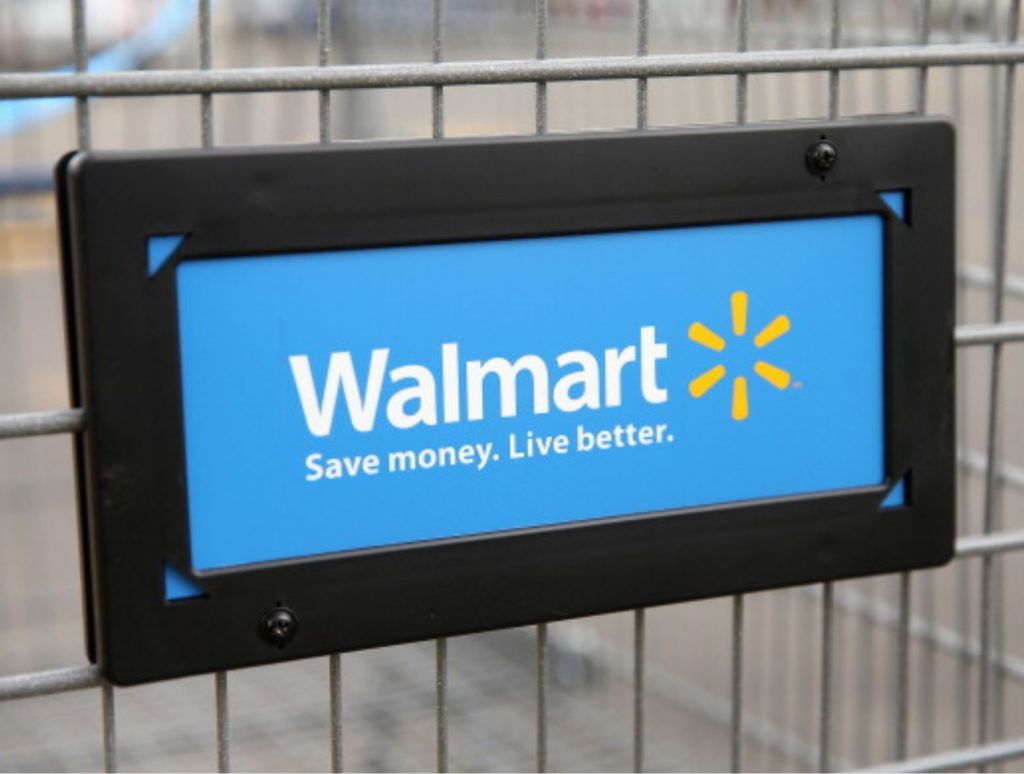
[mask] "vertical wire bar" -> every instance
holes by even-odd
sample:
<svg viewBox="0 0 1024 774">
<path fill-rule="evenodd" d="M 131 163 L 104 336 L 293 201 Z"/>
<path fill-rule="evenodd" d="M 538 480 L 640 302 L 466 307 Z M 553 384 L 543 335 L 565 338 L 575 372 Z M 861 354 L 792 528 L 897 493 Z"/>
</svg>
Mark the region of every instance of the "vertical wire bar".
<svg viewBox="0 0 1024 774">
<path fill-rule="evenodd" d="M 547 57 L 547 49 L 549 10 L 548 0 L 535 0 L 536 36 L 536 59 L 541 60 Z M 543 134 L 547 132 L 548 123 L 547 106 L 547 82 L 540 81 L 536 83 L 535 108 L 536 134 Z"/>
<path fill-rule="evenodd" d="M 448 771 L 447 700 L 447 638 L 441 637 L 436 640 L 436 681 L 437 729 L 437 771 L 442 773 Z"/>
<path fill-rule="evenodd" d="M 343 739 L 342 716 L 342 689 L 341 658 L 339 654 L 330 654 L 329 660 L 330 729 L 331 771 L 336 773 L 343 771 Z"/>
<path fill-rule="evenodd" d="M 738 594 L 733 597 L 732 642 L 732 681 L 731 704 L 730 770 L 734 772 L 742 772 L 743 730 L 743 670 L 745 599 L 743 595 Z"/>
<path fill-rule="evenodd" d="M 999 93 L 1000 72 L 998 67 L 991 67 L 989 71 L 989 90 L 988 94 L 990 142 L 992 169 L 991 192 L 994 199 L 996 194 L 996 168 L 999 139 L 998 135 Z M 999 18 L 997 6 L 997 0 L 988 0 L 986 7 L 986 18 L 988 19 L 990 39 L 994 42 L 1000 41 Z"/>
<path fill-rule="evenodd" d="M 920 754 L 927 754 L 933 752 L 935 743 L 935 682 L 937 662 L 935 645 L 931 642 L 927 640 L 921 644 L 920 668 L 921 682 L 918 692 L 919 698 L 919 729 L 920 736 L 917 746 Z M 931 573 L 925 573 L 921 578 L 923 587 L 919 597 L 921 601 L 921 615 L 929 625 L 934 625 L 936 619 L 935 600 L 935 578 Z"/>
<path fill-rule="evenodd" d="M 911 609 L 911 573 L 905 572 L 900 574 L 898 593 L 899 597 L 898 610 L 897 645 L 895 684 L 894 758 L 898 760 L 906 758 L 908 749 L 909 690 L 910 613 Z"/>
<path fill-rule="evenodd" d="M 331 772 L 343 772 L 342 686 L 341 677 L 341 658 L 339 654 L 332 654 L 328 657 L 330 724 L 330 750 Z M 322 67 L 329 65 L 331 46 L 331 0 L 319 0 L 318 27 L 318 65 Z M 320 143 L 329 143 L 331 138 L 331 107 L 330 90 L 324 89 L 319 92 L 318 117 Z"/>
<path fill-rule="evenodd" d="M 546 622 L 536 626 L 537 723 L 536 734 L 536 764 L 538 772 L 545 772 L 547 768 L 547 750 L 548 738 L 547 715 L 548 683 L 548 631 Z M 547 53 L 548 7 L 548 0 L 535 0 L 535 53 L 538 60 L 545 58 Z M 547 99 L 546 82 L 537 82 L 535 88 L 535 130 L 537 134 L 545 134 L 547 130 Z"/>
<path fill-rule="evenodd" d="M 436 766 L 438 772 L 448 772 L 448 719 L 447 715 L 448 643 L 446 636 L 436 639 L 435 647 L 436 667 Z M 443 0 L 432 0 L 432 61 L 436 64 L 443 61 L 444 51 L 443 24 Z M 432 117 L 432 135 L 434 139 L 444 138 L 445 129 L 444 118 L 444 96 L 443 87 L 435 85 L 432 89 L 431 113 Z"/>
<path fill-rule="evenodd" d="M 101 687 L 101 696 L 103 727 L 103 741 L 104 771 L 109 772 L 116 772 L 118 768 L 116 741 L 116 722 L 114 689 L 111 684 L 104 682 Z"/>
<path fill-rule="evenodd" d="M 547 663 L 548 650 L 547 643 L 547 624 L 542 623 L 537 626 L 536 633 L 537 707 L 536 752 L 538 773 L 547 770 L 547 698 L 548 694 Z M 535 0 L 535 30 L 536 59 L 545 59 L 547 51 L 548 0 Z M 547 130 L 547 98 L 546 83 L 540 82 L 536 83 L 535 103 L 535 129 L 537 134 L 544 134 Z"/>
<path fill-rule="evenodd" d="M 637 0 L 637 57 L 647 56 L 649 49 L 649 19 L 650 15 L 649 0 Z M 647 77 L 637 78 L 636 93 L 636 121 L 637 129 L 643 130 L 648 128 L 648 81 Z"/>
<path fill-rule="evenodd" d="M 908 753 L 910 690 L 910 643 L 911 593 L 912 576 L 908 571 L 899 575 L 899 594 L 898 617 L 895 711 L 896 715 L 894 727 L 895 737 L 894 751 L 896 759 L 905 759 Z M 931 9 L 931 0 L 921 0 L 918 9 L 918 42 L 922 45 L 926 45 L 930 35 Z M 923 67 L 918 70 L 915 99 L 915 111 L 923 114 L 926 108 L 928 68 Z"/>
<path fill-rule="evenodd" d="M 837 119 L 839 112 L 839 88 L 840 72 L 832 69 L 829 74 L 828 103 L 828 115 L 830 119 Z M 835 49 L 840 46 L 841 32 L 841 11 L 840 0 L 831 0 L 830 17 L 830 48 Z"/>
<path fill-rule="evenodd" d="M 1015 65 L 1007 64 L 1004 74 L 1001 122 L 997 135 L 996 192 L 993 244 L 993 260 L 992 317 L 995 322 L 1003 320 L 1005 278 L 1007 258 L 1007 237 L 1008 207 L 1014 107 Z M 984 555 L 981 566 L 981 602 L 978 737 L 979 744 L 987 743 L 989 736 L 989 694 L 992 669 L 995 575 L 995 555 Z M 988 533 L 996 527 L 997 469 L 999 410 L 999 386 L 1002 362 L 1002 345 L 998 342 L 992 346 L 989 379 L 989 397 L 986 448 L 987 459 L 983 515 L 983 532 Z M 1012 0 L 1008 21 L 1007 42 L 1016 42 L 1018 35 L 1020 0 Z"/>
<path fill-rule="evenodd" d="M 104 770 L 108 772 L 117 772 L 116 722 L 113 686 L 105 682 L 101 685 L 101 714 L 103 738 L 103 752 Z M 71 0 L 71 30 L 74 66 L 75 72 L 85 72 L 88 68 L 88 47 L 85 0 Z M 91 123 L 90 106 L 87 97 L 78 97 L 75 104 L 76 112 L 76 139 L 79 150 L 88 150 L 91 146 Z"/>
<path fill-rule="evenodd" d="M 634 688 L 633 727 L 634 737 L 633 742 L 634 772 L 642 772 L 644 767 L 644 683 L 645 649 L 645 608 L 639 608 L 634 611 Z"/>
<path fill-rule="evenodd" d="M 966 746 L 970 740 L 971 662 L 970 654 L 964 651 L 957 657 L 954 693 L 956 746 Z M 958 562 L 956 569 L 956 629 L 965 642 L 971 639 L 971 622 L 970 563 Z M 964 368 L 961 383 L 957 385 L 957 412 L 959 437 L 965 437 L 969 386 L 969 370 Z M 951 68 L 952 86 L 952 115 L 957 126 L 962 125 L 963 115 L 963 72 L 961 68 Z M 965 25 L 963 0 L 954 0 L 952 8 L 952 42 L 957 43 L 963 42 Z M 969 501 L 966 486 L 958 486 L 958 521 L 961 532 L 971 527 L 964 523 L 969 517 Z M 958 260 L 962 266 L 965 259 L 964 240 L 964 229 L 957 228 L 957 248 Z M 956 309 L 964 310 L 965 289 L 962 283 L 958 283 Z M 963 197 L 957 197 L 958 215 L 955 222 L 962 223 Z"/>
<path fill-rule="evenodd" d="M 229 715 L 227 673 L 222 671 L 215 674 L 215 708 L 217 765 L 219 772 L 228 772 L 230 768 L 229 745 Z M 212 65 L 212 45 L 210 0 L 199 0 L 197 13 L 199 54 L 199 69 L 204 70 L 210 69 Z M 200 94 L 200 123 L 202 147 L 208 148 L 213 146 L 213 112 L 212 93 Z"/>
<path fill-rule="evenodd" d="M 547 704 L 548 682 L 548 631 L 546 623 L 540 623 L 536 629 L 537 726 L 536 731 L 536 767 L 538 772 L 542 773 L 547 771 Z"/>
<path fill-rule="evenodd" d="M 831 760 L 832 706 L 834 645 L 834 584 L 826 581 L 823 585 L 822 607 L 821 676 L 821 686 L 819 712 L 819 772 L 830 772 Z M 839 113 L 840 74 L 837 69 L 829 72 L 828 95 L 828 118 L 835 121 Z M 840 0 L 832 0 L 830 8 L 830 21 L 829 44 L 832 49 L 839 48 L 841 41 L 841 11 Z"/>
<path fill-rule="evenodd" d="M 199 63 L 200 70 L 209 70 L 212 65 L 212 46 L 210 0 L 199 0 L 198 7 Z M 201 136 L 202 146 L 207 148 L 213 146 L 213 110 L 211 93 L 204 93 L 200 95 L 201 116 Z"/>
<path fill-rule="evenodd" d="M 874 716 L 873 710 L 875 681 L 874 654 L 876 639 L 874 626 L 862 625 L 859 628 L 859 640 L 858 645 L 860 669 L 857 696 L 857 711 L 854 716 L 855 729 L 853 734 L 859 753 L 854 762 L 857 766 L 866 767 L 873 756 L 873 724 Z M 862 592 L 868 600 L 874 597 L 874 583 L 870 579 L 864 582 L 869 587 Z"/>
<path fill-rule="evenodd" d="M 645 610 L 641 608 L 634 611 L 634 769 L 638 772 L 643 771 L 644 703 L 645 616 Z M 638 0 L 638 17 L 637 52 L 638 56 L 646 56 L 649 48 L 649 0 Z M 637 83 L 636 126 L 641 130 L 648 128 L 648 82 L 646 78 L 640 78 Z"/>
<path fill-rule="evenodd" d="M 744 623 L 745 615 L 743 594 L 733 596 L 732 617 L 731 670 L 730 764 L 730 771 L 737 772 L 742 771 L 743 725 L 743 673 Z M 736 50 L 741 53 L 749 50 L 750 10 L 749 0 L 739 0 L 737 22 Z M 741 125 L 746 124 L 748 113 L 748 79 L 745 73 L 737 74 L 736 87 L 736 124 Z"/>
<path fill-rule="evenodd" d="M 216 725 L 217 768 L 220 773 L 230 772 L 229 741 L 230 731 L 229 726 L 227 673 L 222 671 L 215 674 L 215 703 Z"/>
<path fill-rule="evenodd" d="M 88 67 L 88 51 L 85 0 L 72 0 L 71 5 L 72 33 L 72 41 L 75 72 L 85 72 Z M 91 148 L 91 138 L 90 109 L 88 97 L 76 97 L 76 122 L 77 142 L 79 149 L 85 150 Z"/>
<path fill-rule="evenodd" d="M 432 11 L 432 62 L 437 64 L 443 61 L 443 0 L 433 0 Z M 435 140 L 444 137 L 444 92 L 442 86 L 433 86 L 432 91 L 432 135 Z"/>
<path fill-rule="evenodd" d="M 1002 571 L 1003 563 L 993 558 L 990 566 L 991 580 L 990 590 L 991 626 L 991 653 L 994 662 L 1001 663 L 1005 645 L 1003 611 L 1004 604 Z M 1002 738 L 1004 729 L 1005 675 L 1001 669 L 995 669 L 991 675 L 992 685 L 992 730 L 995 739 Z M 998 488 L 993 494 L 993 511 L 990 530 L 994 531 L 1002 527 L 1002 519 L 998 509 Z M 1008 34 L 1009 40 L 1015 40 L 1018 17 L 1018 3 L 1012 7 L 1007 22 L 1009 26 Z M 1014 78 L 1008 68 L 1003 85 L 1012 91 Z M 1007 193 L 1003 194 L 1002 181 L 996 195 L 1003 197 L 1004 208 L 1008 197 L 1009 178 L 1007 178 L 1006 189 Z M 1004 94 L 1003 104 L 1006 111 L 1010 111 L 1014 108 L 1012 98 Z M 1006 237 L 1004 228 L 1002 250 L 1006 249 L 1005 241 Z M 1009 174 L 1005 168 L 1000 167 L 1000 174 L 1004 173 Z M 982 669 L 987 668 L 987 662 L 983 662 Z M 998 133 L 996 137 L 997 143 L 1001 139 Z M 997 765 L 996 770 L 1001 771 L 1002 767 Z M 997 243 L 995 249 L 1001 249 Z M 1002 131 L 1010 131 L 1004 127 Z M 1008 156 L 1005 163 L 1009 164 Z"/>
<path fill-rule="evenodd" d="M 877 109 L 881 112 L 888 112 L 890 70 L 880 69 L 876 71 L 875 80 L 879 104 Z M 875 7 L 875 24 L 878 34 L 877 43 L 881 46 L 886 46 L 888 41 L 887 28 L 888 23 L 886 12 L 888 0 L 876 0 Z"/>
<path fill-rule="evenodd" d="M 828 582 L 823 584 L 822 613 L 821 685 L 819 715 L 819 744 L 818 771 L 828 773 L 831 769 L 832 682 L 834 647 L 834 583 Z"/>
<path fill-rule="evenodd" d="M 319 8 L 317 29 L 318 45 L 318 66 L 325 67 L 330 63 L 331 43 L 331 0 L 319 0 Z M 319 132 L 319 139 L 321 143 L 329 143 L 331 136 L 330 118 L 331 110 L 331 94 L 329 89 L 324 89 L 319 91 L 319 110 L 318 114 Z"/>
<path fill-rule="evenodd" d="M 989 635 L 991 662 L 998 663 L 1003 655 L 1004 637 L 1001 612 L 1003 604 L 1001 561 L 992 557 L 987 570 L 990 574 L 988 593 L 990 616 L 988 625 L 992 628 Z M 998 149 L 1000 145 L 999 111 L 1000 71 L 994 67 L 991 71 L 991 123 L 993 158 L 992 191 L 994 200 L 999 198 L 999 164 Z M 998 739 L 1002 736 L 1004 691 L 1003 672 L 996 669 L 991 671 L 987 679 L 991 681 L 990 698 L 984 710 L 992 715 L 988 737 Z M 999 503 L 1000 486 L 998 482 L 992 495 L 994 503 L 990 523 L 985 529 L 993 532 L 1001 529 L 1003 521 Z M 997 42 L 1000 38 L 998 4 L 991 4 L 990 26 L 992 39 Z M 987 669 L 988 659 L 981 664 L 983 669 Z M 994 237 L 993 250 L 998 249 Z M 1002 357 L 1001 345 L 998 357 Z"/>
<path fill-rule="evenodd" d="M 918 41 L 920 45 L 927 45 L 930 36 L 932 5 L 932 0 L 921 0 L 918 9 Z M 928 67 L 920 67 L 917 73 L 915 107 L 916 112 L 924 114 L 926 107 Z"/>
<path fill-rule="evenodd" d="M 737 26 L 737 51 L 742 53 L 749 49 L 750 14 L 749 0 L 739 0 Z M 741 73 L 736 76 L 736 122 L 741 125 L 746 123 L 748 111 L 748 77 L 746 73 Z"/>
</svg>

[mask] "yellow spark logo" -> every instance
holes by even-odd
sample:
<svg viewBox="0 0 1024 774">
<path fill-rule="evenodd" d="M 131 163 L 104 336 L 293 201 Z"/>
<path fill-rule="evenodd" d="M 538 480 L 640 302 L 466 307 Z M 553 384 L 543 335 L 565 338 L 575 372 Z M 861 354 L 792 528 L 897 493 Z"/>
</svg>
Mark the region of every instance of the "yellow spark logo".
<svg viewBox="0 0 1024 774">
<path fill-rule="evenodd" d="M 747 334 L 748 296 L 746 292 L 738 291 L 730 294 L 733 334 L 739 338 Z M 736 376 L 733 381 L 732 406 L 732 418 L 738 422 L 749 418 L 749 402 L 746 376 Z M 754 346 L 761 349 L 790 331 L 790 319 L 785 315 L 779 315 L 754 336 Z M 785 390 L 791 384 L 791 376 L 787 371 L 762 360 L 756 360 L 753 369 L 757 375 L 779 390 Z M 726 376 L 726 367 L 720 364 L 701 374 L 689 383 L 689 392 L 695 398 L 700 398 Z M 701 323 L 695 322 L 689 328 L 688 335 L 691 340 L 716 352 L 725 351 L 726 340 Z"/>
</svg>

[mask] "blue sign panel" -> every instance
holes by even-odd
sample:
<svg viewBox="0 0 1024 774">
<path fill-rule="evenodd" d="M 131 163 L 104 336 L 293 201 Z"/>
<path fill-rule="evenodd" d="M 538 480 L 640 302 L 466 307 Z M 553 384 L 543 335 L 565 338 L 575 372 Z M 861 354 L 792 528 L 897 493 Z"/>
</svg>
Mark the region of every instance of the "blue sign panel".
<svg viewBox="0 0 1024 774">
<path fill-rule="evenodd" d="M 200 570 L 601 518 L 880 485 L 885 480 L 883 358 L 883 215 L 848 216 L 179 262 L 176 266 L 190 535 L 193 566 Z"/>
</svg>

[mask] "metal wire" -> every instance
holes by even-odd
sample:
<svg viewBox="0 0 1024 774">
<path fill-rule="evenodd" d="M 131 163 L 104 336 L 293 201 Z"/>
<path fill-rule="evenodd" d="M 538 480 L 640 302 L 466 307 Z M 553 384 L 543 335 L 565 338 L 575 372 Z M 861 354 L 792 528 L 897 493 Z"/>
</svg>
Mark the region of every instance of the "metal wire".
<svg viewBox="0 0 1024 774">
<path fill-rule="evenodd" d="M 930 36 L 931 26 L 932 4 L 931 0 L 919 0 L 918 13 L 918 44 L 927 45 Z M 928 72 L 927 66 L 921 66 L 917 72 L 915 106 L 916 112 L 924 113 L 926 104 Z"/>
<path fill-rule="evenodd" d="M 210 0 L 199 0 L 198 9 L 199 68 L 203 71 L 209 71 L 212 65 L 212 45 Z M 200 94 L 201 132 L 201 143 L 203 147 L 211 147 L 213 143 L 213 111 L 212 92 L 203 90 Z"/>
<path fill-rule="evenodd" d="M 537 705 L 536 744 L 536 768 L 538 772 L 547 772 L 547 707 L 548 685 L 548 629 L 546 623 L 540 623 L 536 629 L 536 683 Z"/>
<path fill-rule="evenodd" d="M 436 702 L 437 772 L 448 772 L 448 739 L 447 716 L 447 638 L 437 638 L 436 643 Z"/>
<path fill-rule="evenodd" d="M 535 0 L 535 19 L 536 23 L 535 38 L 535 52 L 537 63 L 541 63 L 547 57 L 547 42 L 549 15 L 548 0 Z M 547 133 L 547 79 L 535 79 L 536 83 L 535 92 L 535 126 L 537 135 Z"/>
<path fill-rule="evenodd" d="M 68 75 L 56 73 L 0 73 L 0 100 L 60 96 L 116 97 L 341 89 L 391 88 L 543 82 L 809 72 L 825 70 L 893 69 L 945 66 L 1006 65 L 1024 62 L 1024 44 L 964 43 L 867 48 L 817 49 L 634 56 L 445 62 L 427 67 L 416 64 L 350 65 L 247 68 L 207 70 L 161 70 L 91 73 Z M 546 7 L 546 0 L 537 0 L 538 5 Z"/>
<path fill-rule="evenodd" d="M 834 645 L 834 617 L 833 600 L 834 588 L 832 583 L 823 583 L 822 610 L 821 668 L 821 685 L 819 715 L 819 747 L 818 770 L 822 772 L 829 772 L 831 768 L 832 711 L 833 707 L 832 690 Z"/>
<path fill-rule="evenodd" d="M 745 612 L 743 595 L 734 595 L 733 600 L 731 676 L 730 770 L 734 772 L 743 771 L 743 684 L 744 630 Z M 738 53 L 746 52 L 749 48 L 750 26 L 750 0 L 739 0 L 737 11 L 737 31 L 736 48 Z M 736 124 L 741 125 L 746 124 L 748 111 L 748 75 L 739 73 L 736 78 Z"/>
<path fill-rule="evenodd" d="M 330 64 L 331 46 L 331 0 L 318 0 L 319 4 L 317 28 L 318 46 L 318 66 L 325 67 Z M 323 89 L 319 91 L 318 104 L 319 108 L 318 117 L 320 142 L 329 143 L 331 136 L 330 118 L 331 114 L 331 95 L 329 89 Z"/>
<path fill-rule="evenodd" d="M 1007 232 L 1009 185 L 1014 105 L 1015 67 L 1008 63 L 1003 81 L 1004 86 L 996 168 L 995 214 L 993 224 L 993 256 L 992 319 L 997 324 L 1003 321 L 1004 309 L 1004 292 L 1007 258 Z M 989 740 L 990 685 L 995 594 L 994 557 L 986 554 L 981 560 L 980 634 L 982 655 L 982 664 L 979 670 L 977 740 L 982 745 Z M 990 362 L 986 448 L 987 468 L 985 478 L 983 509 L 983 531 L 989 533 L 995 529 L 998 490 L 996 474 L 999 450 L 1000 386 L 1003 350 L 1002 342 L 993 342 Z M 1010 7 L 1007 38 L 1010 43 L 1017 40 L 1019 21 L 1019 0 L 1013 0 Z"/>
<path fill-rule="evenodd" d="M 975 324 L 959 326 L 955 333 L 955 341 L 958 346 L 999 345 L 1007 343 L 1024 341 L 1024 322 L 1015 322 L 1001 322 L 990 324 Z"/>
<path fill-rule="evenodd" d="M 644 692 L 645 642 L 645 610 L 641 608 L 634 611 L 634 633 L 633 730 L 633 767 L 635 772 L 642 772 L 644 768 Z"/>
<path fill-rule="evenodd" d="M 749 47 L 750 13 L 749 0 L 739 0 L 738 11 L 737 38 L 737 53 L 746 53 Z M 746 123 L 748 108 L 747 102 L 748 96 L 747 73 L 738 73 L 736 85 L 736 123 L 741 124 Z"/>
<path fill-rule="evenodd" d="M 981 766 L 1014 760 L 1024 757 L 1024 737 L 997 743 L 963 748 L 943 753 L 906 760 L 889 762 L 876 767 L 861 770 L 862 772 L 875 774 L 905 772 L 925 772 L 962 771 Z"/>
<path fill-rule="evenodd" d="M 443 0 L 433 0 L 432 7 L 432 60 L 434 64 L 439 64 L 443 59 L 444 46 L 443 29 Z M 444 134 L 444 94 L 442 85 L 435 85 L 432 89 L 432 136 L 436 139 L 442 138 Z"/>
<path fill-rule="evenodd" d="M 74 408 L 37 412 L 14 414 L 0 414 L 0 439 L 78 432 L 85 428 L 86 418 L 83 409 Z M 957 347 L 985 346 L 1000 343 L 1013 343 L 1024 342 L 1024 322 L 1008 321 L 1008 322 L 961 325 L 956 328 L 954 336 Z M 1018 484 L 1024 488 L 1024 477 Z"/>
<path fill-rule="evenodd" d="M 215 717 L 217 766 L 218 772 L 230 772 L 230 733 L 228 695 L 228 676 L 226 672 L 217 672 L 214 679 L 215 695 Z"/>
<path fill-rule="evenodd" d="M 331 654 L 328 659 L 329 667 L 330 737 L 331 772 L 340 772 L 344 771 L 343 762 L 342 694 L 342 671 L 341 656 L 337 654 Z"/>
<path fill-rule="evenodd" d="M 103 726 L 103 746 L 104 768 L 106 772 L 117 772 L 117 750 L 114 687 L 105 681 L 101 687 L 101 699 Z"/>
<path fill-rule="evenodd" d="M 744 643 L 744 595 L 734 595 L 733 600 L 732 641 L 732 658 L 731 662 L 732 676 L 730 735 L 730 770 L 734 772 L 742 772 L 743 764 L 742 758 L 743 738 L 743 665 Z"/>
<path fill-rule="evenodd" d="M 840 0 L 832 0 L 831 5 L 830 36 L 830 48 L 834 50 L 840 48 L 842 29 L 841 24 L 842 20 Z M 839 116 L 839 93 L 840 73 L 838 69 L 832 68 L 829 74 L 829 94 L 828 115 L 832 120 Z"/>
<path fill-rule="evenodd" d="M 536 626 L 536 683 L 537 716 L 536 739 L 536 767 L 538 772 L 547 772 L 548 740 L 548 716 L 547 712 L 548 692 L 548 631 L 546 622 Z M 534 13 L 535 19 L 535 53 L 538 60 L 545 58 L 547 50 L 547 32 L 549 17 L 548 0 L 535 0 Z M 535 132 L 540 135 L 547 133 L 547 83 L 538 81 L 535 86 Z M 638 112 L 640 101 L 640 94 L 638 89 Z"/>
<path fill-rule="evenodd" d="M 894 758 L 901 759 L 907 757 L 909 718 L 910 632 L 911 614 L 911 573 L 900 573 L 898 580 L 898 614 L 895 674 L 894 721 Z"/>
<path fill-rule="evenodd" d="M 819 714 L 819 754 L 818 767 L 821 772 L 831 771 L 831 745 L 833 698 L 834 616 L 833 602 L 834 592 L 833 584 L 829 582 L 823 584 L 821 633 L 821 684 Z M 830 8 L 830 31 L 829 38 L 830 48 L 834 50 L 840 47 L 842 35 L 842 10 L 840 0 L 832 0 Z M 833 68 L 829 73 L 828 96 L 828 117 L 834 121 L 839 116 L 840 71 Z"/>
<path fill-rule="evenodd" d="M 650 15 L 649 0 L 637 0 L 637 57 L 644 57 L 648 55 L 649 49 L 649 39 Z M 636 112 L 637 116 L 636 123 L 638 129 L 642 130 L 648 128 L 648 79 L 642 77 L 637 79 L 636 90 Z"/>
<path fill-rule="evenodd" d="M 98 687 L 102 684 L 101 676 L 96 666 L 79 666 L 39 672 L 0 677 L 0 701 L 4 701 L 43 696 Z M 987 555 L 1024 551 L 1024 529 L 1008 532 L 960 537 L 957 541 L 956 559 L 961 560 Z M 913 636 L 938 644 L 951 652 L 960 653 L 962 648 L 971 657 L 978 658 L 978 647 L 956 645 L 961 642 L 954 633 L 935 635 L 936 630 L 925 627 L 923 623 L 912 618 L 910 628 Z M 1024 683 L 1024 662 L 1008 661 L 998 668 Z M 847 593 L 836 597 L 836 604 L 845 610 L 864 612 L 868 609 L 851 603 L 851 595 Z M 895 613 L 876 612 L 882 607 L 876 607 L 873 615 L 877 622 L 889 625 L 893 625 L 898 617 Z"/>
<path fill-rule="evenodd" d="M 17 438 L 44 435 L 78 432 L 85 428 L 85 415 L 83 410 L 76 408 L 37 412 L 0 415 L 0 439 Z"/>
<path fill-rule="evenodd" d="M 102 677 L 97 667 L 91 665 L 62 668 L 53 670 L 0 677 L 0 702 L 19 699 L 44 696 L 98 687 L 102 685 Z"/>
</svg>

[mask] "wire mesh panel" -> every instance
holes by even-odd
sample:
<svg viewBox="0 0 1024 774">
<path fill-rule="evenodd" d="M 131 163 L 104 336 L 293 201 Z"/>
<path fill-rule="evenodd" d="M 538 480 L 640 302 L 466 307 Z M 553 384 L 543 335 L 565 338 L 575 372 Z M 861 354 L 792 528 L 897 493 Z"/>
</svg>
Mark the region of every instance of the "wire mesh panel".
<svg viewBox="0 0 1024 774">
<path fill-rule="evenodd" d="M 998 766 L 1024 758 L 1024 619 L 1013 592 L 1024 580 L 1024 415 L 1016 398 L 1024 386 L 1024 258 L 1020 257 L 1017 63 L 1024 60 L 1017 0 L 258 0 L 0 1 L 0 478 L 0 769 L 311 769 L 822 770 L 877 766 L 914 771 Z M 958 127 L 958 545 L 956 562 L 940 570 L 783 590 L 442 640 L 127 689 L 112 690 L 84 660 L 71 444 L 67 438 L 89 420 L 68 396 L 54 204 L 48 167 L 74 146 L 122 149 L 636 129 L 903 112 L 949 114 Z"/>
</svg>

